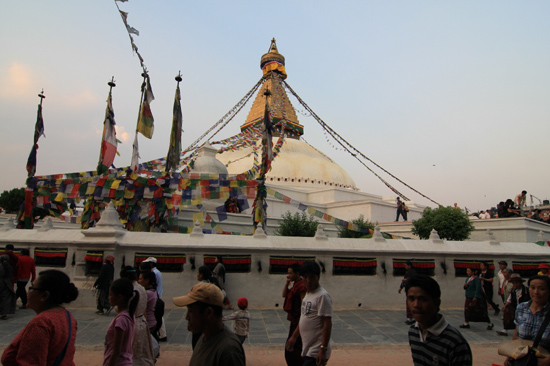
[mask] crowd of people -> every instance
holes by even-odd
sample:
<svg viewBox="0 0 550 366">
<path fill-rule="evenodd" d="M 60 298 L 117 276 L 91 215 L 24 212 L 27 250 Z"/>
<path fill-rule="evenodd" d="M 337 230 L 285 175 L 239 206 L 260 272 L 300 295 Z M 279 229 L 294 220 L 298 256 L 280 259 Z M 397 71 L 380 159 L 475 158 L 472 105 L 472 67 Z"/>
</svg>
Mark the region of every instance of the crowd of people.
<svg viewBox="0 0 550 366">
<path fill-rule="evenodd" d="M 531 341 L 538 339 L 539 349 L 550 349 L 550 290 L 549 265 L 542 263 L 537 274 L 526 281 L 510 269 L 506 261 L 499 261 L 499 270 L 496 275 L 487 261 L 466 269 L 464 315 L 464 323 L 455 329 L 440 312 L 441 290 L 436 280 L 428 275 L 418 274 L 412 262 L 405 262 L 406 271 L 398 291 L 406 294 L 406 322 L 409 326 L 408 337 L 414 365 L 472 365 L 472 354 L 469 344 L 457 328 L 468 329 L 473 322 L 485 322 L 489 331 L 496 325 L 488 318 L 491 309 L 496 317 L 502 312 L 502 328 L 495 333 L 506 338 L 512 330 L 514 339 Z M 65 273 L 55 270 L 48 270 L 35 274 L 34 263 L 25 250 L 18 256 L 13 253 L 13 246 L 7 245 L 5 253 L 0 254 L 0 276 L 2 280 L 0 295 L 0 309 L 8 315 L 13 313 L 17 291 L 24 308 L 32 309 L 37 314 L 19 333 L 5 350 L 1 359 L 2 365 L 42 365 L 73 366 L 78 322 L 63 305 L 74 301 L 78 296 L 78 290 Z M 95 284 L 97 291 L 98 314 L 106 314 L 113 309 L 116 313 L 105 333 L 104 366 L 154 365 L 160 352 L 159 343 L 166 339 L 163 316 L 164 304 L 162 300 L 162 274 L 156 267 L 156 259 L 152 257 L 146 259 L 136 268 L 129 266 L 122 268 L 118 279 L 114 279 L 113 257 L 107 256 Z M 239 310 L 224 318 L 223 311 L 231 305 L 224 290 L 225 274 L 223 259 L 218 258 L 213 272 L 206 265 L 197 269 L 197 282 L 186 295 L 173 298 L 174 306 L 187 308 L 188 329 L 193 335 L 191 365 L 246 365 L 246 359 L 243 344 L 249 335 L 250 321 L 247 298 L 239 296 L 237 303 Z M 332 346 L 331 341 L 333 308 L 331 296 L 320 284 L 321 268 L 316 261 L 306 261 L 302 265 L 290 264 L 282 293 L 284 310 L 290 324 L 283 355 L 288 366 L 326 365 L 331 356 Z M 538 365 L 550 365 L 550 357 L 539 359 Z M 514 365 L 511 353 L 504 361 L 505 365 Z M 234 321 L 233 331 L 223 324 L 227 321 Z M 498 288 L 497 301 L 493 299 L 493 288 Z M 32 282 L 27 293 L 23 294 L 27 282 Z M 15 292 L 14 284 L 21 281 Z"/>
</svg>

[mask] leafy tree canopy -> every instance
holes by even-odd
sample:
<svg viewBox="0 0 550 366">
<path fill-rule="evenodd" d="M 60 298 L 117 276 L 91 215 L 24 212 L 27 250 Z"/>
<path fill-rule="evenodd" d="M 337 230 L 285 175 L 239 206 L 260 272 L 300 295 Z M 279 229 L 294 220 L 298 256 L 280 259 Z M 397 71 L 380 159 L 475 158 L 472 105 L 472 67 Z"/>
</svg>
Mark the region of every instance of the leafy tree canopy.
<svg viewBox="0 0 550 366">
<path fill-rule="evenodd" d="M 15 188 L 9 191 L 3 191 L 0 195 L 0 207 L 7 213 L 18 213 L 20 206 L 25 200 L 25 188 Z"/>
<path fill-rule="evenodd" d="M 311 215 L 307 216 L 305 212 L 296 212 L 292 214 L 288 211 L 282 215 L 282 220 L 279 227 L 275 232 L 276 235 L 281 236 L 291 236 L 310 237 L 314 237 L 317 229 L 318 223 Z"/>
<path fill-rule="evenodd" d="M 338 237 L 343 238 L 370 238 L 373 236 L 365 233 L 351 230 L 346 227 L 338 226 Z M 365 219 L 363 215 L 360 215 L 359 218 L 352 220 L 351 222 L 356 225 L 360 228 L 368 228 L 374 231 L 375 224 Z"/>
<path fill-rule="evenodd" d="M 421 239 L 428 239 L 432 230 L 435 229 L 438 233 L 440 238 L 449 240 L 458 241 L 466 240 L 470 237 L 470 233 L 474 230 L 474 226 L 470 221 L 467 215 L 460 210 L 450 206 L 446 207 L 440 206 L 439 208 L 433 209 L 428 207 L 423 211 L 422 218 L 417 220 L 413 221 L 412 233 L 416 235 Z"/>
</svg>

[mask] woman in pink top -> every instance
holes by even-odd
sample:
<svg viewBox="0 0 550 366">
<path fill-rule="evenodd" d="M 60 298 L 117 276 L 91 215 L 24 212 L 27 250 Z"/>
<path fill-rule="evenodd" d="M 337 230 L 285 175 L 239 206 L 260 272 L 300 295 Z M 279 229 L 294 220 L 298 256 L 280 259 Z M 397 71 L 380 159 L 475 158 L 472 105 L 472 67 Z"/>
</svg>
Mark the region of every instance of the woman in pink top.
<svg viewBox="0 0 550 366">
<path fill-rule="evenodd" d="M 29 289 L 27 306 L 38 314 L 26 325 L 5 350 L 1 358 L 2 366 L 18 366 L 23 365 L 44 366 L 48 365 L 63 366 L 74 366 L 75 343 L 77 331 L 77 322 L 69 311 L 62 307 L 61 303 L 70 303 L 78 297 L 78 291 L 65 273 L 55 270 L 48 270 L 40 273 Z"/>
<path fill-rule="evenodd" d="M 121 278 L 114 281 L 111 285 L 109 293 L 109 302 L 112 307 L 117 307 L 117 314 L 108 327 L 105 339 L 104 361 L 103 366 L 133 366 L 132 358 L 133 352 L 132 345 L 135 329 L 135 322 L 134 315 L 139 299 L 139 293 L 134 290 L 132 282 L 125 278 Z"/>
<path fill-rule="evenodd" d="M 146 290 L 148 299 L 147 300 L 147 306 L 145 314 L 148 325 L 152 336 L 158 341 L 159 341 L 157 325 L 157 321 L 155 315 L 155 308 L 158 297 L 156 289 L 156 277 L 153 271 L 143 271 L 139 276 L 138 283 L 143 286 Z"/>
</svg>

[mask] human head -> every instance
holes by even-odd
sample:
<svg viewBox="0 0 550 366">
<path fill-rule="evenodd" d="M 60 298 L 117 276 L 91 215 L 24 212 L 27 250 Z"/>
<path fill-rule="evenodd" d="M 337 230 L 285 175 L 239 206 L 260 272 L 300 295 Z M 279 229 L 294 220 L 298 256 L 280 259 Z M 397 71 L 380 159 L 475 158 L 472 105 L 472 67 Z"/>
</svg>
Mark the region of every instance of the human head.
<svg viewBox="0 0 550 366">
<path fill-rule="evenodd" d="M 485 270 L 489 269 L 489 265 L 488 262 L 487 262 L 484 261 L 480 263 L 480 268 L 482 271 Z"/>
<path fill-rule="evenodd" d="M 145 261 L 140 263 L 139 268 L 141 272 L 146 271 L 151 271 L 153 268 L 153 263 L 151 262 L 145 262 Z"/>
<path fill-rule="evenodd" d="M 288 268 L 287 274 L 288 272 L 287 278 L 291 281 L 293 282 L 299 279 L 300 275 L 300 265 L 297 263 L 292 263 Z"/>
<path fill-rule="evenodd" d="M 156 267 L 157 261 L 158 260 L 154 257 L 149 257 L 142 262 L 143 263 L 150 263 L 151 268 L 152 267 Z"/>
<path fill-rule="evenodd" d="M 513 270 L 506 268 L 505 267 L 502 271 L 502 273 L 505 278 L 505 279 L 509 280 L 512 274 L 513 274 Z"/>
<path fill-rule="evenodd" d="M 550 268 L 550 266 L 546 263 L 540 263 L 538 267 L 542 273 L 546 275 L 548 272 Z"/>
<path fill-rule="evenodd" d="M 27 307 L 33 309 L 37 314 L 43 311 L 60 305 L 64 303 L 69 303 L 75 300 L 78 296 L 78 290 L 73 283 L 70 282 L 70 278 L 63 272 L 56 270 L 47 270 L 39 273 L 38 277 L 33 282 L 29 290 Z"/>
<path fill-rule="evenodd" d="M 111 306 L 117 306 L 127 308 L 130 314 L 133 315 L 137 306 L 139 299 L 139 294 L 134 289 L 133 285 L 131 281 L 125 278 L 119 278 L 112 283 L 110 287 L 109 296 L 109 301 Z"/>
<path fill-rule="evenodd" d="M 523 284 L 524 281 L 519 274 L 515 273 L 514 273 L 510 275 L 509 283 L 510 282 L 513 284 L 514 288 L 521 288 Z"/>
<path fill-rule="evenodd" d="M 21 255 L 25 256 L 29 256 L 30 254 L 30 253 L 29 249 L 25 248 L 24 248 L 22 249 L 21 250 Z"/>
<path fill-rule="evenodd" d="M 238 303 L 237 301 L 238 307 L 242 310 L 246 310 L 244 309 L 248 308 L 248 302 L 247 298 L 243 297 L 239 297 L 241 298 L 238 298 Z"/>
<path fill-rule="evenodd" d="M 156 275 L 151 271 L 145 271 L 141 272 L 138 279 L 138 283 L 147 289 L 156 289 L 157 285 L 156 279 Z"/>
<path fill-rule="evenodd" d="M 202 265 L 204 266 L 199 267 L 197 274 L 197 278 L 199 281 L 206 280 L 210 279 L 212 277 L 212 273 L 210 269 L 206 266 Z"/>
<path fill-rule="evenodd" d="M 522 191 L 522 196 L 525 196 L 527 193 L 527 191 L 525 190 Z"/>
<path fill-rule="evenodd" d="M 420 274 L 412 277 L 405 282 L 405 289 L 407 297 L 407 303 L 412 312 L 415 319 L 424 329 L 427 327 L 432 325 L 436 322 L 441 302 L 441 292 L 440 287 L 436 281 L 429 276 Z"/>
<path fill-rule="evenodd" d="M 542 276 L 538 275 L 531 277 L 528 281 L 529 293 L 531 297 L 532 301 L 538 305 L 542 305 L 543 306 L 547 304 L 550 297 L 550 278 L 547 276 Z"/>
<path fill-rule="evenodd" d="M 216 262 L 224 264 L 223 263 L 223 257 L 221 255 L 217 255 L 219 256 L 216 256 Z"/>
<path fill-rule="evenodd" d="M 12 244 L 7 244 L 5 247 L 6 251 L 13 251 L 14 249 L 14 245 Z"/>
<path fill-rule="evenodd" d="M 223 305 L 224 295 L 218 287 L 209 283 L 197 283 L 187 295 L 173 298 L 174 304 L 179 307 L 187 306 L 187 312 L 186 319 L 188 322 L 188 330 L 194 333 L 202 333 L 208 331 L 217 324 L 221 324 L 221 319 L 223 315 Z"/>
<path fill-rule="evenodd" d="M 475 272 L 473 268 L 469 267 L 466 270 L 467 275 L 470 277 L 475 274 Z"/>
<path fill-rule="evenodd" d="M 319 287 L 320 271 L 320 266 L 314 261 L 307 261 L 302 264 L 300 269 L 300 273 L 303 279 L 306 288 L 308 292 L 312 292 Z"/>
<path fill-rule="evenodd" d="M 114 262 L 114 257 L 109 255 L 110 256 L 106 256 L 104 262 L 107 263 L 113 264 Z"/>
<path fill-rule="evenodd" d="M 4 255 L 0 255 L 0 262 L 8 262 L 9 260 L 9 256 L 6 254 L 2 254 Z"/>
<path fill-rule="evenodd" d="M 131 281 L 137 281 L 138 278 L 137 271 L 134 267 L 129 266 L 125 266 L 120 272 L 120 276 L 121 278 L 125 278 Z"/>
<path fill-rule="evenodd" d="M 508 267 L 506 266 L 508 265 L 506 261 L 500 261 L 498 262 L 499 266 L 499 269 L 502 270 Z"/>
<path fill-rule="evenodd" d="M 405 264 L 405 268 L 407 271 L 411 269 L 412 267 L 413 269 L 413 263 L 410 261 L 406 261 Z"/>
</svg>

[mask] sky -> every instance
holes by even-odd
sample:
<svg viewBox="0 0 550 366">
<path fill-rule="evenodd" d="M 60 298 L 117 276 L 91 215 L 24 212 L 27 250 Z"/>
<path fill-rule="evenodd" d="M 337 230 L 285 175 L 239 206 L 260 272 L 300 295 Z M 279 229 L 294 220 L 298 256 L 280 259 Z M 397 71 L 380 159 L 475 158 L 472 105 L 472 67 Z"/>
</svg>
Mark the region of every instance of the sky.
<svg viewBox="0 0 550 366">
<path fill-rule="evenodd" d="M 156 122 L 152 140 L 139 136 L 141 162 L 167 156 L 177 73 L 182 71 L 183 147 L 187 147 L 222 117 L 254 86 L 261 76 L 260 61 L 274 36 L 280 53 L 285 56 L 288 83 L 321 119 L 369 158 L 423 194 L 444 206 L 456 203 L 473 211 L 488 208 L 524 190 L 542 200 L 549 198 L 548 139 L 550 135 L 550 1 L 338 1 L 313 0 L 266 2 L 248 0 L 226 1 L 156 1 L 134 0 L 118 3 L 121 9 L 129 13 L 127 22 L 141 33 L 133 38 L 148 68 L 156 100 L 150 105 Z M 4 1 L 0 15 L 0 167 L 0 191 L 24 186 L 26 177 L 25 165 L 32 145 L 39 91 L 44 90 L 43 112 L 46 137 L 40 138 L 36 175 L 43 175 L 94 170 L 97 165 L 110 78 L 114 76 L 113 101 L 120 155 L 115 160 L 115 166 L 129 166 L 140 97 L 141 69 L 114 1 L 29 1 Z M 382 182 L 345 152 L 337 149 L 312 117 L 298 113 L 307 141 L 328 155 L 348 171 L 362 191 L 383 196 L 394 195 Z M 377 170 L 391 184 L 418 205 L 435 205 Z M 216 138 L 228 137 L 238 133 L 252 102 Z M 295 109 L 304 109 L 291 97 Z"/>
</svg>

